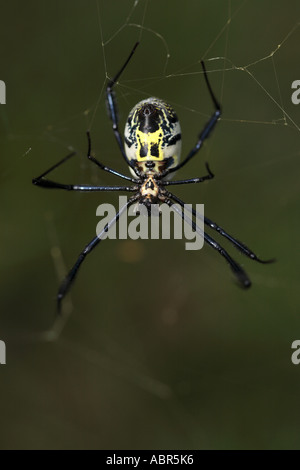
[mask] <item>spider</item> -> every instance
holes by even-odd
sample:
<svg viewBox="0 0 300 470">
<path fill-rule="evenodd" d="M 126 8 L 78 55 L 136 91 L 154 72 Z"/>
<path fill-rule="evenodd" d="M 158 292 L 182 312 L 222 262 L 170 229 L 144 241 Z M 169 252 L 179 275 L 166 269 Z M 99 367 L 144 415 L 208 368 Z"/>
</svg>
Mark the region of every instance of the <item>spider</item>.
<svg viewBox="0 0 300 470">
<path fill-rule="evenodd" d="M 101 241 L 104 235 L 118 220 L 123 212 L 133 203 L 138 202 L 145 205 L 150 213 L 151 204 L 165 203 L 171 207 L 177 205 L 184 207 L 184 202 L 168 190 L 169 186 L 198 183 L 214 178 L 213 174 L 206 162 L 207 175 L 190 179 L 169 181 L 170 176 L 185 165 L 199 152 L 204 142 L 209 136 L 220 118 L 221 108 L 212 90 L 207 74 L 204 62 L 201 62 L 206 84 L 215 109 L 211 117 L 200 134 L 195 145 L 181 163 L 179 162 L 181 149 L 181 130 L 177 116 L 171 106 L 160 99 L 152 97 L 139 102 L 130 112 L 125 126 L 124 143 L 119 130 L 119 123 L 114 92 L 114 87 L 131 59 L 139 43 L 136 43 L 124 64 L 116 75 L 108 83 L 106 89 L 107 105 L 109 116 L 112 122 L 112 128 L 118 145 L 122 155 L 128 165 L 132 176 L 127 176 L 103 164 L 91 154 L 91 134 L 87 130 L 88 147 L 87 158 L 101 169 L 134 185 L 128 186 L 97 186 L 66 184 L 59 183 L 44 177 L 76 154 L 73 152 L 68 155 L 38 177 L 32 180 L 33 184 L 46 188 L 53 188 L 71 191 L 124 191 L 133 193 L 126 203 L 100 233 L 88 243 L 79 255 L 75 263 L 62 283 L 57 294 L 57 308 L 60 313 L 62 300 L 70 288 L 84 259 Z M 248 288 L 252 285 L 248 276 L 241 266 L 229 255 L 227 251 L 208 234 L 203 232 L 204 241 L 226 259 L 241 287 Z M 206 225 L 230 241 L 238 250 L 251 259 L 261 263 L 269 263 L 275 260 L 262 260 L 244 244 L 229 234 L 214 222 L 205 216 L 203 220 Z M 192 220 L 188 220 L 194 231 L 197 229 L 197 224 Z M 197 216 L 196 211 L 192 209 L 193 216 Z M 183 211 L 178 212 L 184 218 Z"/>
</svg>

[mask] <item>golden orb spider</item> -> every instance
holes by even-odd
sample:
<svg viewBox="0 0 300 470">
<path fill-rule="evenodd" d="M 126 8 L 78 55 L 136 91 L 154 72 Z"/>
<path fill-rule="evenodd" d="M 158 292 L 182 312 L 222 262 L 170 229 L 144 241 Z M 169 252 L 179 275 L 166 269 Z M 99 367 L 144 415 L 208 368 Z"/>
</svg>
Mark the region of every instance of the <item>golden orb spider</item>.
<svg viewBox="0 0 300 470">
<path fill-rule="evenodd" d="M 80 267 L 85 258 L 101 241 L 104 234 L 116 223 L 123 212 L 136 201 L 146 206 L 149 210 L 152 204 L 165 203 L 172 207 L 176 203 L 183 207 L 185 203 L 166 188 L 172 185 L 199 183 L 214 177 L 206 162 L 207 175 L 190 179 L 170 181 L 166 178 L 184 166 L 201 148 L 205 139 L 209 137 L 221 114 L 221 108 L 213 92 L 208 79 L 204 62 L 201 62 L 207 87 L 215 109 L 211 117 L 200 134 L 196 144 L 181 163 L 179 162 L 181 147 L 181 131 L 179 122 L 176 114 L 170 105 L 157 98 L 149 98 L 138 103 L 130 112 L 126 123 L 124 135 L 124 144 L 119 129 L 119 124 L 113 87 L 128 64 L 136 49 L 138 43 L 136 43 L 126 61 L 114 78 L 109 81 L 106 90 L 108 112 L 111 120 L 113 131 L 122 155 L 129 167 L 133 177 L 127 176 L 103 164 L 91 155 L 91 139 L 89 131 L 87 132 L 88 142 L 88 148 L 87 157 L 101 169 L 134 184 L 130 186 L 97 186 L 66 184 L 61 184 L 45 178 L 46 175 L 75 155 L 74 151 L 32 181 L 36 185 L 46 188 L 52 188 L 76 191 L 122 191 L 134 193 L 116 215 L 105 227 L 82 251 L 60 287 L 57 296 L 58 311 L 60 311 L 62 300 L 71 286 Z M 242 287 L 248 288 L 252 285 L 248 276 L 241 266 L 229 255 L 227 251 L 208 234 L 203 232 L 204 241 L 225 258 Z M 246 246 L 208 218 L 204 217 L 204 223 L 227 239 L 241 252 L 253 260 L 262 263 L 269 263 L 275 260 L 261 260 Z M 197 225 L 194 221 L 190 220 L 191 227 L 196 231 Z M 192 209 L 193 216 L 197 217 L 196 211 Z"/>
</svg>

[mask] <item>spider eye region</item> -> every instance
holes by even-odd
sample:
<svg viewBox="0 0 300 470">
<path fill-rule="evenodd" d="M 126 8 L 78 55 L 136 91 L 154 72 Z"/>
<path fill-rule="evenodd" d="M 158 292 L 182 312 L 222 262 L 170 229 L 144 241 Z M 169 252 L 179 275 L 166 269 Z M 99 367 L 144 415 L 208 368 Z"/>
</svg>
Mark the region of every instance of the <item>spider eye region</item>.
<svg viewBox="0 0 300 470">
<path fill-rule="evenodd" d="M 146 172 L 149 167 L 149 162 L 154 162 L 152 169 L 156 172 L 160 172 L 161 169 L 170 168 L 178 164 L 180 158 L 181 148 L 181 130 L 179 121 L 175 112 L 172 107 L 160 99 L 154 98 L 149 98 L 138 103 L 130 112 L 125 127 L 124 137 L 125 143 L 125 151 L 128 159 L 138 164 L 141 169 Z"/>
</svg>

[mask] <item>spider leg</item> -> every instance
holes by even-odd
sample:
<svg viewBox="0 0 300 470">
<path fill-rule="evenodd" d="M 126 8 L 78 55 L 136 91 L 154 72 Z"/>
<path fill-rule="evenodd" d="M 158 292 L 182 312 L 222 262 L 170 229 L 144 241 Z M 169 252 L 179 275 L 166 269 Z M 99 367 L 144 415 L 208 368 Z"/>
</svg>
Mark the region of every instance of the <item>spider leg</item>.
<svg viewBox="0 0 300 470">
<path fill-rule="evenodd" d="M 133 55 L 139 43 L 137 42 L 134 46 L 129 56 L 119 71 L 114 77 L 114 78 L 110 80 L 106 88 L 107 105 L 109 116 L 112 121 L 113 125 L 113 131 L 119 147 L 121 151 L 122 155 L 126 162 L 135 172 L 139 177 L 138 171 L 134 164 L 130 162 L 126 155 L 122 138 L 119 129 L 119 122 L 116 105 L 116 101 L 114 95 L 114 91 L 113 89 L 116 83 L 122 73 L 125 69 Z"/>
<path fill-rule="evenodd" d="M 137 182 L 136 178 L 129 177 L 103 164 L 93 156 L 91 154 L 91 138 L 90 133 L 91 132 L 87 131 L 88 145 L 88 151 L 87 155 L 88 159 L 92 161 L 94 163 L 101 169 L 112 174 L 121 178 L 135 183 Z"/>
<path fill-rule="evenodd" d="M 275 261 L 275 259 L 266 260 L 262 260 L 250 249 L 244 244 L 229 234 L 222 228 L 205 216 L 204 217 L 204 223 L 212 229 L 218 232 L 222 236 L 227 239 L 243 254 L 251 259 L 261 263 L 266 264 L 271 263 Z M 172 194 L 172 199 L 183 207 L 184 203 L 176 196 Z M 196 218 L 203 217 L 198 214 L 196 210 L 192 208 L 191 211 Z"/>
<path fill-rule="evenodd" d="M 64 163 L 69 159 L 77 154 L 75 153 L 77 152 L 73 152 L 69 154 L 61 160 L 52 166 L 47 170 L 41 174 L 41 175 L 36 178 L 35 178 L 32 180 L 33 184 L 39 184 L 36 182 L 42 179 L 42 178 Z"/>
<path fill-rule="evenodd" d="M 63 184 L 44 178 L 40 179 L 35 177 L 32 182 L 36 185 L 42 187 L 50 189 L 62 189 L 70 191 L 72 190 L 75 191 L 87 192 L 100 191 L 122 191 L 135 192 L 137 189 L 137 187 L 131 186 L 132 187 L 122 186 L 95 186 L 83 185 Z"/>
<path fill-rule="evenodd" d="M 203 61 L 201 61 L 202 69 L 203 67 L 204 76 L 210 95 L 215 107 L 215 111 L 209 120 L 200 134 L 197 142 L 193 149 L 192 149 L 184 160 L 176 166 L 166 170 L 163 175 L 164 176 L 175 171 L 181 168 L 199 151 L 203 144 L 204 140 L 208 138 L 219 119 L 221 115 L 221 108 L 213 92 L 207 76 L 205 65 Z"/>
<path fill-rule="evenodd" d="M 127 202 L 119 211 L 115 216 L 96 237 L 92 239 L 90 243 L 87 244 L 78 257 L 75 263 L 62 283 L 59 289 L 57 296 L 57 308 L 59 314 L 61 310 L 61 303 L 64 297 L 69 290 L 74 281 L 80 267 L 86 257 L 102 240 L 103 235 L 108 232 L 111 227 L 117 222 L 122 214 L 138 197 L 137 195 L 133 195 Z"/>
<path fill-rule="evenodd" d="M 275 259 L 264 260 L 260 259 L 257 255 L 244 244 L 229 234 L 222 228 L 208 218 L 204 216 L 204 223 L 211 228 L 215 230 L 221 235 L 230 241 L 238 250 L 251 259 L 263 264 L 268 264 L 276 261 L 275 260 Z M 194 209 L 193 212 L 194 214 Z"/>
<path fill-rule="evenodd" d="M 70 158 L 75 155 L 75 152 L 72 152 L 50 168 L 37 177 L 32 180 L 33 184 L 38 186 L 50 189 L 62 189 L 70 191 L 70 190 L 77 191 L 136 191 L 138 187 L 134 186 L 129 187 L 127 186 L 98 186 L 82 185 L 64 184 L 53 181 L 45 178 L 45 176 L 68 160 Z M 137 183 L 137 181 L 133 179 L 134 182 Z"/>
<path fill-rule="evenodd" d="M 248 288 L 251 286 L 251 282 L 247 274 L 242 268 L 228 253 L 228 252 L 211 237 L 200 229 L 198 225 L 191 219 L 181 210 L 170 200 L 166 199 L 165 202 L 177 212 L 182 218 L 186 222 L 191 226 L 193 230 L 200 234 L 204 237 L 204 241 L 217 251 L 221 255 L 225 258 L 240 284 L 244 288 Z M 168 197 L 173 200 L 173 194 L 168 193 Z"/>
<path fill-rule="evenodd" d="M 208 163 L 206 163 L 206 167 L 208 172 L 208 174 L 202 177 L 195 178 L 183 180 L 165 181 L 163 183 L 164 186 L 173 185 L 177 185 L 195 183 L 200 183 L 207 180 L 214 178 L 214 174 L 211 171 L 208 165 Z"/>
</svg>

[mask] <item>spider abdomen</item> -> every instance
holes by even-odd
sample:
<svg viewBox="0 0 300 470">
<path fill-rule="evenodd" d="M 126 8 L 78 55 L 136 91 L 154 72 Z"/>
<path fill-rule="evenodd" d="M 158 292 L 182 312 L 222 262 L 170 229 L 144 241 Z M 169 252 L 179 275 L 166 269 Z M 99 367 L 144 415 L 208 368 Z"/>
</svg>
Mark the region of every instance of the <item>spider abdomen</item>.
<svg viewBox="0 0 300 470">
<path fill-rule="evenodd" d="M 175 112 L 172 107 L 160 99 L 152 97 L 138 103 L 130 112 L 125 127 L 124 137 L 126 155 L 129 161 L 137 165 L 145 174 L 150 169 L 155 173 L 160 174 L 165 170 L 174 167 L 179 163 L 181 151 L 181 130 L 179 121 Z"/>
</svg>

